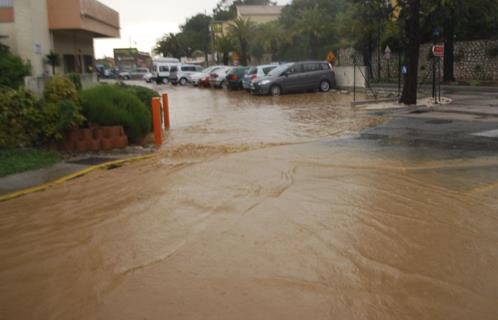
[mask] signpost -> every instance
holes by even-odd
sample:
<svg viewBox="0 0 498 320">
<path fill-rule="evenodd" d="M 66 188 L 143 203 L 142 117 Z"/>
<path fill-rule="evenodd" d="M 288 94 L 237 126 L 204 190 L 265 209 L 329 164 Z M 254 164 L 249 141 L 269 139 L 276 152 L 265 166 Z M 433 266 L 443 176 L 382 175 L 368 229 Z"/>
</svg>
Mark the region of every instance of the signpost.
<svg viewBox="0 0 498 320">
<path fill-rule="evenodd" d="M 440 58 L 444 57 L 444 45 L 434 45 L 432 48 L 432 50 L 434 57 L 438 57 Z"/>
<path fill-rule="evenodd" d="M 433 58 L 433 97 L 435 100 L 436 105 L 438 102 L 438 98 L 437 89 L 439 85 L 439 91 L 440 89 L 440 73 L 439 76 L 439 80 L 436 76 L 436 70 L 439 64 L 440 64 L 440 59 L 444 57 L 444 49 L 445 49 L 444 45 L 440 45 L 434 44 L 432 48 Z"/>
<path fill-rule="evenodd" d="M 389 82 L 390 80 L 390 64 L 391 54 L 392 52 L 389 46 L 387 46 L 384 52 L 384 56 L 387 61 L 387 76 Z"/>
<path fill-rule="evenodd" d="M 335 54 L 331 49 L 328 53 L 327 57 L 327 61 L 331 64 L 334 64 L 337 58 Z"/>
</svg>

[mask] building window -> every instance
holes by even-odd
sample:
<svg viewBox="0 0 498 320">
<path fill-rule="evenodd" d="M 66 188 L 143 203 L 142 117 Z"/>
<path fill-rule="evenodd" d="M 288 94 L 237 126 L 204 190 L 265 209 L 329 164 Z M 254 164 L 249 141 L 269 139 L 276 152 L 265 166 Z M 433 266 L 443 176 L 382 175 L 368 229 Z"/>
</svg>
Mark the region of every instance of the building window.
<svg viewBox="0 0 498 320">
<path fill-rule="evenodd" d="M 13 7 L 13 0 L 0 0 L 0 7 Z"/>
<path fill-rule="evenodd" d="M 14 17 L 13 0 L 0 0 L 0 23 L 5 22 L 14 22 Z"/>
<path fill-rule="evenodd" d="M 72 73 L 76 72 L 76 63 L 75 56 L 73 55 L 63 55 L 64 69 L 64 73 Z"/>
<path fill-rule="evenodd" d="M 83 58 L 84 63 L 84 67 L 85 73 L 92 73 L 94 70 L 94 63 L 93 56 L 89 55 L 84 55 Z"/>
</svg>

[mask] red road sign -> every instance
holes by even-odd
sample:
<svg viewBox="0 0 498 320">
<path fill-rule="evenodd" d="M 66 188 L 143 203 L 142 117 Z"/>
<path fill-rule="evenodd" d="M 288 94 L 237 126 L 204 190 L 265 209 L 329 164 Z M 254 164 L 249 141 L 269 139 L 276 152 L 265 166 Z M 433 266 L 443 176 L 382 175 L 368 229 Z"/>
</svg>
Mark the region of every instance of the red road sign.
<svg viewBox="0 0 498 320">
<path fill-rule="evenodd" d="M 436 57 L 444 57 L 444 45 L 434 45 L 432 49 L 433 55 Z"/>
</svg>

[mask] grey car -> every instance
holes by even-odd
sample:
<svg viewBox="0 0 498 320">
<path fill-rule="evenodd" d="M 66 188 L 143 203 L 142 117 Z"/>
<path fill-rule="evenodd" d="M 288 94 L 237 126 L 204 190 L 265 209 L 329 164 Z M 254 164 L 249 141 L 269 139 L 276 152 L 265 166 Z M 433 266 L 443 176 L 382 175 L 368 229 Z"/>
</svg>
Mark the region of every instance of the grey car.
<svg viewBox="0 0 498 320">
<path fill-rule="evenodd" d="M 277 96 L 285 93 L 312 90 L 318 90 L 326 92 L 335 87 L 335 75 L 331 65 L 327 62 L 317 61 L 306 61 L 304 62 L 289 63 L 280 66 L 273 70 L 266 76 L 257 81 L 252 83 L 251 88 L 251 93 L 261 95 L 269 95 Z"/>
<path fill-rule="evenodd" d="M 271 64 L 269 65 L 263 65 L 252 67 L 247 71 L 243 78 L 242 83 L 244 89 L 249 90 L 251 89 L 252 82 L 255 82 L 268 75 L 269 72 L 278 67 L 278 64 Z"/>
</svg>

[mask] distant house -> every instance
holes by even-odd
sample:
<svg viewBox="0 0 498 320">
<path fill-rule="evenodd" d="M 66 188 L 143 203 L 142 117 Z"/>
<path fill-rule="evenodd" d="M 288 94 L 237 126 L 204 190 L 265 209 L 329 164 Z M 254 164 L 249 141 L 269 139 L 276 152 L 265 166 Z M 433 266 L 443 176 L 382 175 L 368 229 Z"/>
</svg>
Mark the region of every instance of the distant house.
<svg viewBox="0 0 498 320">
<path fill-rule="evenodd" d="M 136 68 L 151 68 L 152 64 L 152 58 L 150 54 L 146 52 L 141 52 L 136 48 L 114 48 L 114 57 L 115 63 L 117 67 L 120 71 L 129 71 Z"/>
<path fill-rule="evenodd" d="M 253 22 L 257 24 L 265 23 L 273 21 L 278 20 L 282 12 L 283 6 L 277 6 L 255 5 L 236 5 L 237 14 L 237 18 L 249 19 Z"/>
<path fill-rule="evenodd" d="M 9 47 L 11 51 L 31 63 L 33 76 L 37 77 L 51 73 L 51 68 L 45 56 L 52 51 L 58 54 L 60 58 L 60 64 L 56 69 L 56 73 L 92 73 L 94 69 L 94 48 L 93 39 L 98 38 L 120 38 L 120 26 L 119 13 L 96 0 L 0 0 L 0 42 Z"/>
</svg>

